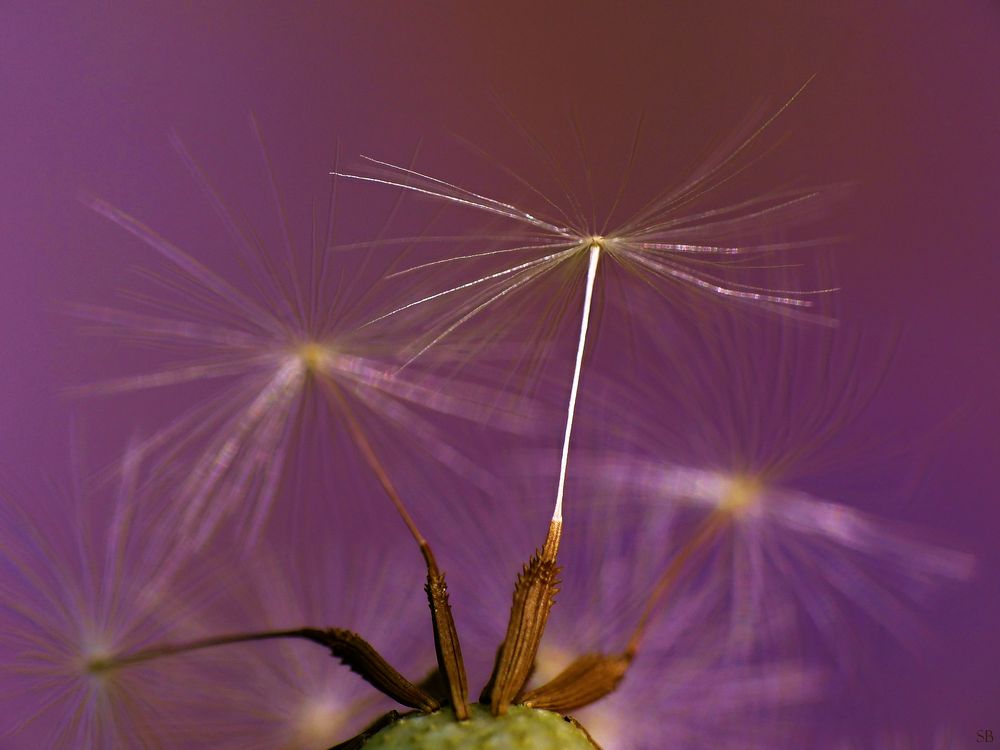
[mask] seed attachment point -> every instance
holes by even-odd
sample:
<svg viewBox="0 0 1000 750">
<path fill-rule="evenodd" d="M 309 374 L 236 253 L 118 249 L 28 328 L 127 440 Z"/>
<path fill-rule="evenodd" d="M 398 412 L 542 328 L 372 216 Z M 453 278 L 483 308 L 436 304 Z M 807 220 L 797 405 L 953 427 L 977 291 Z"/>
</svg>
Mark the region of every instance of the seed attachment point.
<svg viewBox="0 0 1000 750">
<path fill-rule="evenodd" d="M 308 373 L 315 374 L 323 370 L 329 362 L 332 356 L 332 352 L 329 346 L 315 341 L 308 341 L 299 345 L 294 352 L 294 356 L 300 363 L 303 372 Z"/>
</svg>

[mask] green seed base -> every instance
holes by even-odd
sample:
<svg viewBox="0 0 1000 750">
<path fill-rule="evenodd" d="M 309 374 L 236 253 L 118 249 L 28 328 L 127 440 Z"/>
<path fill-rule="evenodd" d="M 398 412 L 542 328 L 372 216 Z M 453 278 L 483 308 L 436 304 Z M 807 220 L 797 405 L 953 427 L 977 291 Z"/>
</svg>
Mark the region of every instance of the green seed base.
<svg viewBox="0 0 1000 750">
<path fill-rule="evenodd" d="M 474 704 L 470 707 L 470 718 L 462 723 L 457 721 L 451 708 L 446 708 L 431 714 L 409 716 L 378 732 L 365 743 L 364 750 L 594 750 L 594 746 L 584 732 L 554 712 L 517 706 L 511 707 L 506 715 L 494 718 L 486 706 Z"/>
</svg>

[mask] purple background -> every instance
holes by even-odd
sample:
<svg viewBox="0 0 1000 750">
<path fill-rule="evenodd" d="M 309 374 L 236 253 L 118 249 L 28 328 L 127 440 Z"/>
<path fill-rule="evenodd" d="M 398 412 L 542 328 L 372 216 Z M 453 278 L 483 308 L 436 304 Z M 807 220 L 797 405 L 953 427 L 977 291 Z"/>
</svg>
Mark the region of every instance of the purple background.
<svg viewBox="0 0 1000 750">
<path fill-rule="evenodd" d="M 71 415 L 80 418 L 94 465 L 112 461 L 130 430 L 156 425 L 155 399 L 136 426 L 133 411 L 109 400 L 73 402 L 60 389 L 141 367 L 141 358 L 112 341 L 81 338 L 76 324 L 57 310 L 64 301 L 100 302 L 130 283 L 128 265 L 148 260 L 131 240 L 77 202 L 84 189 L 112 201 L 176 238 L 223 237 L 166 139 L 174 128 L 228 195 L 246 206 L 260 200 L 262 180 L 246 114 L 256 112 L 293 214 L 325 191 L 329 162 L 338 139 L 347 164 L 358 152 L 406 163 L 422 138 L 419 166 L 473 185 L 496 184 L 497 169 L 458 146 L 455 133 L 536 181 L 545 179 L 494 105 L 494 96 L 551 149 L 557 162 L 576 159 L 568 128 L 571 109 L 581 120 L 597 176 L 625 157 L 640 109 L 646 113 L 641 165 L 629 189 L 637 196 L 661 187 L 657 164 L 667 170 L 713 135 L 727 135 L 761 96 L 778 103 L 815 72 L 818 76 L 779 127 L 788 140 L 757 177 L 765 188 L 783 179 L 816 184 L 853 181 L 858 187 L 835 211 L 836 231 L 846 236 L 835 258 L 843 315 L 875 330 L 899 320 L 904 330 L 898 358 L 873 410 L 879 422 L 916 431 L 919 450 L 894 480 L 913 488 L 883 512 L 935 529 L 941 539 L 978 556 L 977 579 L 949 593 L 931 615 L 935 639 L 921 660 L 888 655 L 860 695 L 881 694 L 881 701 L 858 700 L 830 722 L 915 727 L 952 722 L 962 742 L 983 727 L 1000 731 L 1000 612 L 997 396 L 998 263 L 1000 154 L 999 5 L 989 2 L 924 3 L 796 3 L 632 3 L 612 11 L 564 3 L 427 4 L 389 3 L 47 3 L 5 3 L 0 48 L 0 462 L 25 474 L 62 470 Z M 343 222 L 360 237 L 377 232 L 390 202 L 385 194 L 347 185 L 355 203 Z"/>
</svg>

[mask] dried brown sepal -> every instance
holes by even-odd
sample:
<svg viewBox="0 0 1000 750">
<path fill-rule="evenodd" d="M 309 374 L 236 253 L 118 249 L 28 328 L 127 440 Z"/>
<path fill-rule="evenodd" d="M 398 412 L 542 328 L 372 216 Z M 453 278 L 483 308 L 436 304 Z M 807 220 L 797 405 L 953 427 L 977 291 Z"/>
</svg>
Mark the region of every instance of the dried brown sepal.
<svg viewBox="0 0 1000 750">
<path fill-rule="evenodd" d="M 536 552 L 523 570 L 516 583 L 507 631 L 491 678 L 490 703 L 492 715 L 504 715 L 514 699 L 523 689 L 532 671 L 538 648 L 558 587 L 556 558 L 562 531 L 561 522 L 553 521 L 550 525 L 545 544 L 540 552 Z"/>
<path fill-rule="evenodd" d="M 489 704 L 493 689 L 494 682 L 498 669 L 498 664 L 503 652 L 503 642 L 497 649 L 494 660 L 494 667 L 489 679 L 481 691 L 478 701 L 482 704 Z M 533 664 L 525 683 L 530 681 L 535 671 L 536 664 Z"/>
<path fill-rule="evenodd" d="M 449 604 L 447 587 L 444 576 L 434 565 L 429 564 L 427 582 L 425 588 L 431 610 L 436 653 L 440 672 L 443 673 L 449 696 L 456 718 L 460 721 L 467 719 L 469 715 L 467 703 L 468 688 L 464 662 L 453 616 Z"/>
<path fill-rule="evenodd" d="M 402 705 L 419 710 L 425 713 L 430 713 L 440 708 L 440 703 L 425 691 L 409 681 L 393 668 L 373 647 L 357 634 L 344 629 L 328 629 L 321 632 L 323 640 L 313 639 L 326 645 L 341 662 L 372 685 L 381 692 Z"/>
<path fill-rule="evenodd" d="M 333 747 L 329 750 L 360 750 L 370 738 L 383 729 L 395 723 L 408 714 L 402 714 L 393 710 L 377 719 L 363 731 L 356 736 Z"/>
<path fill-rule="evenodd" d="M 611 656 L 591 653 L 579 657 L 549 682 L 518 697 L 518 702 L 528 707 L 548 710 L 564 714 L 586 706 L 602 698 L 615 690 L 627 671 L 631 661 L 626 655 Z"/>
</svg>

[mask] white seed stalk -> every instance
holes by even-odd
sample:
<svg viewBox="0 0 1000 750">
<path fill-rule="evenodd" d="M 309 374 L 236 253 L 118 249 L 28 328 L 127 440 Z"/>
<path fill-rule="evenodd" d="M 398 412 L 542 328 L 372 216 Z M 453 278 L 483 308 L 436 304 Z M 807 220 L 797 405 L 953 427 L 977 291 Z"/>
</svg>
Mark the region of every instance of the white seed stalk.
<svg viewBox="0 0 1000 750">
<path fill-rule="evenodd" d="M 570 392 L 561 458 L 558 486 L 552 522 L 562 523 L 562 509 L 571 437 L 583 358 L 592 304 L 593 291 L 601 248 L 600 244 L 596 242 L 589 247 L 589 262 L 578 344 L 573 377 Z"/>
</svg>

